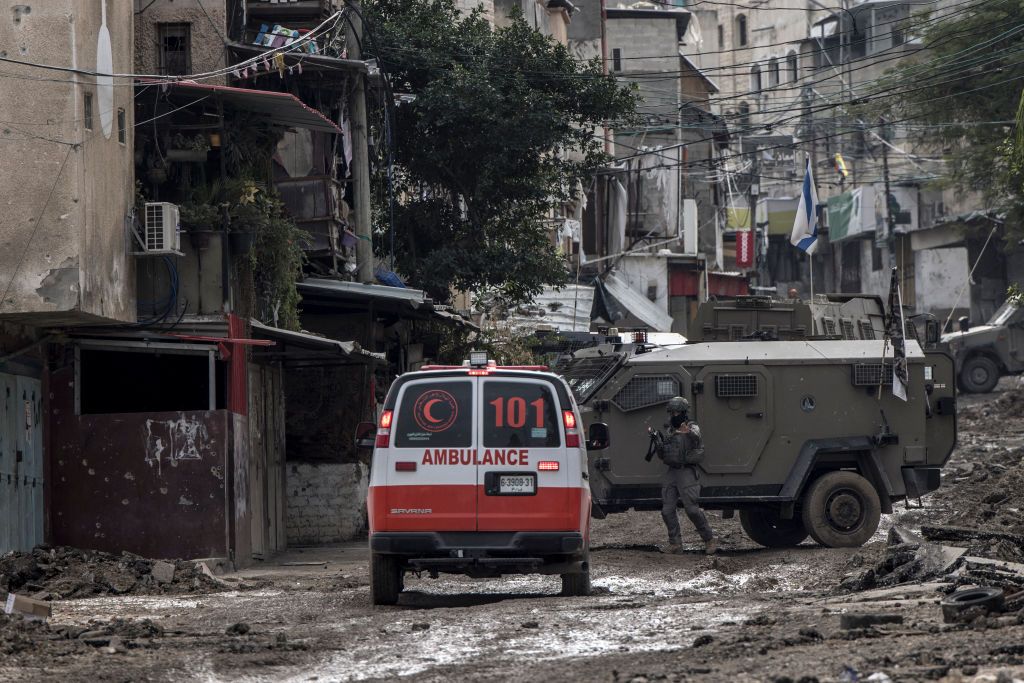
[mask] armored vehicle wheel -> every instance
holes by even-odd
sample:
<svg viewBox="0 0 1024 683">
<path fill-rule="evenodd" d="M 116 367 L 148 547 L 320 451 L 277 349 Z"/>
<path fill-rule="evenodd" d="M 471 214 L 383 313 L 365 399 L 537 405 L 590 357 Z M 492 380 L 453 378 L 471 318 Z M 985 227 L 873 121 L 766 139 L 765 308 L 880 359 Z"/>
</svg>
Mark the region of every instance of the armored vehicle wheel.
<svg viewBox="0 0 1024 683">
<path fill-rule="evenodd" d="M 792 519 L 787 520 L 780 517 L 778 510 L 766 506 L 740 510 L 740 520 L 742 528 L 751 540 L 763 546 L 771 548 L 790 547 L 797 545 L 808 537 L 808 533 L 800 517 L 796 516 Z"/>
<path fill-rule="evenodd" d="M 586 596 L 590 595 L 591 587 L 589 565 L 589 552 L 583 558 L 582 572 L 575 573 L 561 574 L 562 586 L 561 595 L 566 596 Z"/>
<path fill-rule="evenodd" d="M 397 557 L 390 555 L 384 555 L 376 553 L 371 553 L 371 597 L 374 605 L 393 605 L 397 603 L 399 594 L 403 588 L 403 573 Z"/>
<path fill-rule="evenodd" d="M 960 385 L 963 390 L 970 393 L 987 393 L 993 390 L 998 382 L 1000 375 L 998 367 L 994 361 L 986 356 L 976 355 L 966 359 L 960 373 Z"/>
<path fill-rule="evenodd" d="M 878 495 L 871 483 L 855 472 L 835 471 L 822 475 L 810 485 L 803 500 L 802 517 L 805 528 L 818 543 L 830 547 L 857 547 L 863 545 L 875 532 L 879 523 L 881 508 Z"/>
</svg>

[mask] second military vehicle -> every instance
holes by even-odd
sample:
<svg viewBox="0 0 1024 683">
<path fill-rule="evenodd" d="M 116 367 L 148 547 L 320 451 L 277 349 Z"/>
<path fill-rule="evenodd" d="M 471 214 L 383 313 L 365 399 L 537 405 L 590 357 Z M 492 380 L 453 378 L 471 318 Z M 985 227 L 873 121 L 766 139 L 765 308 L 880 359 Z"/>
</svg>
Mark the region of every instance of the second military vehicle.
<svg viewBox="0 0 1024 683">
<path fill-rule="evenodd" d="M 960 390 L 971 393 L 985 393 L 993 390 L 1002 375 L 1024 373 L 1024 307 L 1016 297 L 1011 297 L 996 311 L 986 324 L 972 327 L 964 322 L 960 331 L 944 335 L 942 341 L 953 355 L 956 361 Z"/>
<path fill-rule="evenodd" d="M 676 395 L 688 397 L 704 438 L 705 454 L 700 473 L 700 505 L 730 517 L 738 510 L 744 531 L 755 541 L 769 547 L 796 545 L 808 537 L 834 548 L 860 546 L 876 532 L 881 512 L 891 512 L 896 501 L 917 498 L 939 487 L 941 470 L 957 441 L 954 360 L 942 351 L 923 351 L 915 340 L 906 341 L 909 378 L 906 402 L 892 395 L 892 345 L 880 340 L 803 340 L 789 341 L 747 341 L 694 343 L 660 350 L 631 345 L 605 345 L 579 351 L 560 370 L 580 403 L 584 424 L 606 423 L 613 438 L 608 450 L 588 456 L 595 516 L 631 509 L 660 509 L 661 463 L 644 459 L 648 448 L 648 428 L 661 429 L 667 402 Z"/>
</svg>

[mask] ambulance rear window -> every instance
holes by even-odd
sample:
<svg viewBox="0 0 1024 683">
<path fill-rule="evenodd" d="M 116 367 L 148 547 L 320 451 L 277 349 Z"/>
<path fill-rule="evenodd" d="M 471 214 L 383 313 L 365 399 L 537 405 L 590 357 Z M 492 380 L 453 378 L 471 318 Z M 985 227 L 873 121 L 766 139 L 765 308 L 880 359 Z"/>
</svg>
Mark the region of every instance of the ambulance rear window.
<svg viewBox="0 0 1024 683">
<path fill-rule="evenodd" d="M 397 411 L 395 431 L 395 447 L 467 447 L 471 445 L 472 431 L 472 382 L 459 380 L 423 382 L 409 385 L 405 390 Z"/>
<path fill-rule="evenodd" d="M 549 385 L 545 383 L 486 380 L 484 384 L 483 427 L 483 439 L 485 447 L 557 447 L 561 444 L 558 416 L 558 405 Z"/>
</svg>

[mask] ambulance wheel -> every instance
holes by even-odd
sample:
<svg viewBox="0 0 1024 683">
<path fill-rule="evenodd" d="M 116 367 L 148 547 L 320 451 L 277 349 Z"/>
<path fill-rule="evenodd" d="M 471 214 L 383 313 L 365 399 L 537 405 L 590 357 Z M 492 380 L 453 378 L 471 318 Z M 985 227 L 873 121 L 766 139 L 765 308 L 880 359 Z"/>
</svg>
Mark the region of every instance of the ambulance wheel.
<svg viewBox="0 0 1024 683">
<path fill-rule="evenodd" d="M 374 605 L 393 605 L 397 603 L 399 595 L 403 588 L 403 573 L 398 558 L 394 556 L 371 553 L 371 597 Z"/>
<path fill-rule="evenodd" d="M 989 393 L 994 389 L 999 380 L 999 368 L 993 360 L 983 355 L 975 355 L 966 360 L 960 372 L 960 385 L 963 390 L 969 393 Z"/>
<path fill-rule="evenodd" d="M 803 500 L 802 515 L 804 526 L 815 541 L 829 547 L 860 547 L 876 532 L 880 520 L 881 508 L 879 497 L 871 483 L 859 474 L 849 471 L 835 471 L 822 475 L 810 485 Z"/>
<path fill-rule="evenodd" d="M 801 518 L 797 516 L 791 519 L 782 519 L 777 509 L 766 507 L 757 507 L 740 510 L 740 522 L 744 531 L 749 538 L 760 545 L 770 548 L 794 547 L 807 538 L 808 534 Z"/>
<path fill-rule="evenodd" d="M 583 556 L 582 569 L 576 573 L 561 574 L 562 586 L 561 595 L 566 596 L 586 596 L 590 595 L 591 588 L 589 558 L 589 552 Z"/>
</svg>

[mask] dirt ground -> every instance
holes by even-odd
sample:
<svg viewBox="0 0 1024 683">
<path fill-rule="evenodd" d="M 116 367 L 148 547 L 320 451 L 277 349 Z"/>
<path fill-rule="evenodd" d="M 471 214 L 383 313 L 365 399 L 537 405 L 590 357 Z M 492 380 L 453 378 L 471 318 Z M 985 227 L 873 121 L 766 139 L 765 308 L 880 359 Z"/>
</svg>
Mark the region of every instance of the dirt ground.
<svg viewBox="0 0 1024 683">
<path fill-rule="evenodd" d="M 322 681 L 406 679 L 418 681 L 675 680 L 738 681 L 1024 681 L 1024 610 L 957 624 L 944 624 L 938 602 L 958 583 L 972 582 L 917 574 L 900 584 L 900 557 L 913 555 L 914 545 L 891 546 L 887 539 L 893 525 L 917 531 L 924 525 L 946 524 L 1011 533 L 1024 531 L 1024 394 L 1004 379 L 996 393 L 961 400 L 960 445 L 944 473 L 943 489 L 908 510 L 901 503 L 868 545 L 858 549 L 825 549 L 810 543 L 788 550 L 762 550 L 744 537 L 736 521 L 710 517 L 725 549 L 717 558 L 700 555 L 696 536 L 689 528 L 690 552 L 677 556 L 659 553 L 665 532 L 658 513 L 629 513 L 594 522 L 593 597 L 559 597 L 557 577 L 517 577 L 493 580 L 408 578 L 399 606 L 378 609 L 370 606 L 365 543 L 291 551 L 271 564 L 222 577 L 220 583 L 192 578 L 161 587 L 148 580 L 136 560 L 125 563 L 134 586 L 126 591 L 107 589 L 124 583 L 98 580 L 96 570 L 76 565 L 63 574 L 18 579 L 32 588 L 52 589 L 54 616 L 47 624 L 0 616 L 0 680 L 123 681 Z M 999 538 L 968 543 L 970 555 L 1021 562 L 1024 546 Z M 842 629 L 840 617 L 856 613 L 896 615 L 898 622 Z M 59 583 L 81 569 L 89 580 Z"/>
</svg>

